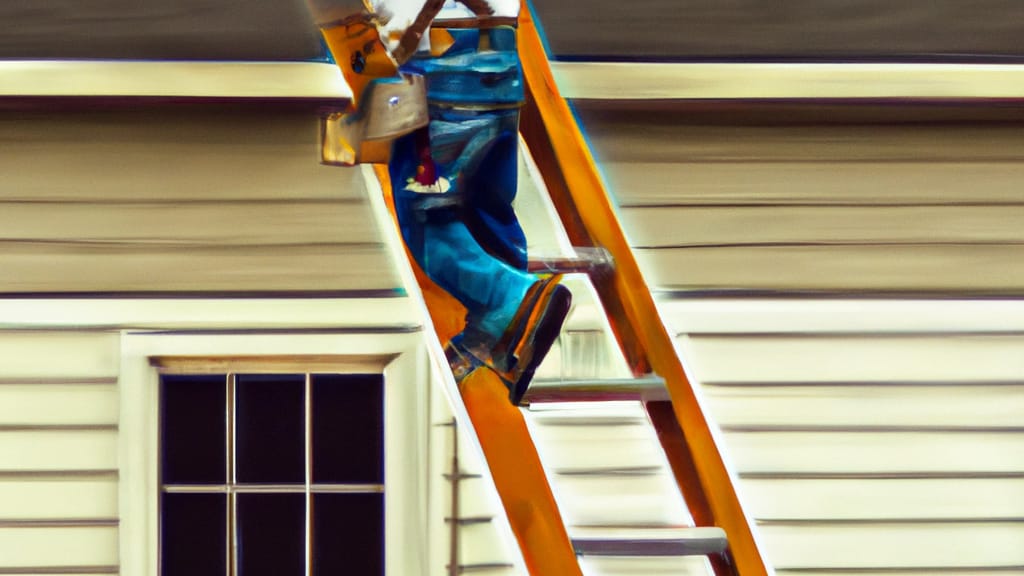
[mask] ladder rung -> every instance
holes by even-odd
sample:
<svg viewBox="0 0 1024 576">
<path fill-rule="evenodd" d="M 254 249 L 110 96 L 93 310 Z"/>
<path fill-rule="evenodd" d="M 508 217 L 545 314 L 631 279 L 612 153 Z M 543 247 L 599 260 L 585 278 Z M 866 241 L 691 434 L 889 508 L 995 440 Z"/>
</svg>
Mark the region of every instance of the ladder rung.
<svg viewBox="0 0 1024 576">
<path fill-rule="evenodd" d="M 461 472 L 457 474 L 446 473 L 442 476 L 447 480 L 451 481 L 452 480 L 478 479 L 482 477 L 480 474 L 469 473 Z"/>
<path fill-rule="evenodd" d="M 483 524 L 489 523 L 493 521 L 493 516 L 479 516 L 477 517 L 462 517 L 454 519 L 457 524 L 461 526 Z M 445 523 L 450 523 L 454 520 L 449 517 L 445 517 Z"/>
<path fill-rule="evenodd" d="M 457 572 L 460 574 L 483 573 L 498 570 L 507 570 L 514 567 L 514 565 L 509 563 L 480 563 L 478 564 L 463 564 L 457 565 Z M 451 567 L 450 565 L 446 566 L 446 570 L 450 571 Z"/>
<path fill-rule="evenodd" d="M 603 248 L 593 247 L 584 248 L 575 246 L 576 257 L 557 256 L 547 257 L 543 256 L 531 258 L 528 262 L 528 271 L 535 273 L 565 274 L 572 273 L 591 273 L 603 270 L 609 270 L 613 265 L 613 259 L 609 251 Z"/>
<path fill-rule="evenodd" d="M 568 414 L 561 415 L 557 412 L 552 415 L 542 414 L 544 416 L 536 415 L 534 421 L 537 425 L 547 427 L 573 427 L 577 428 L 584 427 L 602 428 L 619 427 L 649 426 L 649 421 L 640 417 L 593 416 L 580 417 L 570 410 Z"/>
<path fill-rule="evenodd" d="M 578 555 L 585 556 L 696 556 L 722 554 L 728 547 L 725 531 L 716 527 L 699 528 L 665 528 L 640 530 L 627 528 L 599 529 L 590 528 L 573 530 L 572 543 Z"/>
<path fill-rule="evenodd" d="M 568 380 L 538 380 L 533 383 L 523 399 L 528 403 L 555 402 L 584 402 L 628 400 L 661 401 L 669 399 L 664 380 L 657 375 L 647 375 L 640 378 Z"/>
<path fill-rule="evenodd" d="M 653 476 L 664 473 L 666 469 L 661 466 L 637 466 L 633 467 L 588 468 L 563 469 L 554 471 L 554 475 L 565 476 L 592 477 L 638 477 Z"/>
</svg>

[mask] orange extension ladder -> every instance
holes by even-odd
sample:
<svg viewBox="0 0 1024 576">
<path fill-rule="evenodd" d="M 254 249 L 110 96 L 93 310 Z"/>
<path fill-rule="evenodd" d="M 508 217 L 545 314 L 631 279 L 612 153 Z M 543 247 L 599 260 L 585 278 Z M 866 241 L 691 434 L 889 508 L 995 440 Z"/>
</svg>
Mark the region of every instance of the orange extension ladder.
<svg viewBox="0 0 1024 576">
<path fill-rule="evenodd" d="M 565 99 L 560 95 L 552 74 L 547 55 L 529 6 L 525 3 L 520 17 L 519 46 L 526 85 L 527 101 L 522 112 L 520 129 L 573 246 L 602 248 L 610 254 L 614 263 L 610 273 L 590 276 L 617 340 L 636 381 L 632 383 L 610 383 L 606 389 L 590 387 L 597 398 L 633 398 L 642 401 L 668 460 L 678 486 L 697 527 L 692 538 L 682 538 L 667 550 L 682 554 L 706 554 L 716 575 L 762 576 L 771 573 L 758 547 L 751 524 L 741 507 L 736 490 L 670 336 L 666 330 L 634 256 L 626 240 L 588 146 Z M 667 552 L 665 543 L 637 540 L 619 545 L 613 542 L 576 543 L 574 550 L 581 553 L 658 554 Z M 669 399 L 652 399 L 644 382 L 644 376 L 663 381 Z M 564 396 L 550 399 L 584 401 L 587 393 L 575 388 L 565 387 Z M 708 529 L 721 528 L 722 538 L 706 537 Z M 547 395 L 559 392 L 547 387 Z"/>
<path fill-rule="evenodd" d="M 610 255 L 614 265 L 590 276 L 616 338 L 635 380 L 600 383 L 585 388 L 544 386 L 544 400 L 579 402 L 603 398 L 642 400 L 696 527 L 675 540 L 570 540 L 521 410 L 508 402 L 508 391 L 493 372 L 478 369 L 460 384 L 459 392 L 531 576 L 569 576 L 581 573 L 576 555 L 644 556 L 649 555 L 707 555 L 716 576 L 761 576 L 769 573 L 706 419 L 621 228 L 586 143 L 566 101 L 559 95 L 542 41 L 528 5 L 524 4 L 519 21 L 519 46 L 527 92 L 520 129 L 573 246 L 598 248 Z M 459 330 L 465 309 L 431 282 L 410 259 L 441 346 Z M 387 166 L 373 166 L 393 215 Z M 652 381 L 659 390 L 651 395 Z"/>
</svg>

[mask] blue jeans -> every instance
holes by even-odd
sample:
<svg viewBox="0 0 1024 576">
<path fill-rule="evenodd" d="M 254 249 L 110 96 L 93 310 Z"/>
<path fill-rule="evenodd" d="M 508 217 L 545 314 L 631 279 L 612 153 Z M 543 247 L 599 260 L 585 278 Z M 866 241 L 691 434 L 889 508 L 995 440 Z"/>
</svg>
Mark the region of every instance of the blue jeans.
<svg viewBox="0 0 1024 576">
<path fill-rule="evenodd" d="M 441 57 L 417 56 L 404 65 L 403 72 L 426 76 L 431 120 L 425 132 L 409 134 L 395 141 L 389 166 L 399 224 L 406 246 L 428 277 L 467 307 L 467 332 L 478 331 L 496 340 L 503 334 L 536 276 L 526 271 L 526 240 L 512 207 L 518 180 L 518 103 L 522 98 L 522 82 L 512 34 L 507 30 L 453 30 L 456 44 Z M 427 192 L 413 181 L 421 167 L 427 145 L 441 185 Z M 478 51 L 479 36 L 484 33 L 492 35 L 486 51 Z"/>
</svg>

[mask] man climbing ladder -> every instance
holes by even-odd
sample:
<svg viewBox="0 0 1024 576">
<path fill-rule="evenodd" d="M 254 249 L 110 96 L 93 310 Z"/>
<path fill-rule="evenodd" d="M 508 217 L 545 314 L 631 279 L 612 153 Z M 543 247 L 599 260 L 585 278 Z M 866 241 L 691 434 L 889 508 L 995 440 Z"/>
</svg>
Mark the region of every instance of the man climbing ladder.
<svg viewBox="0 0 1024 576">
<path fill-rule="evenodd" d="M 519 404 L 536 370 L 557 337 L 570 308 L 571 295 L 555 275 L 543 278 L 527 271 L 526 239 L 513 209 L 518 177 L 518 115 L 525 94 L 514 29 L 520 8 L 517 0 L 449 0 L 375 1 L 371 4 L 326 5 L 328 0 L 310 0 L 333 55 L 353 90 L 355 110 L 349 115 L 349 123 L 395 124 L 388 162 L 397 218 L 406 247 L 427 276 L 466 307 L 465 328 L 447 343 L 446 354 L 457 380 L 482 367 L 496 371 L 508 388 L 511 403 Z M 408 109 L 406 95 L 393 89 L 424 89 L 426 112 Z M 352 164 L 363 160 L 360 142 L 346 142 Z"/>
</svg>

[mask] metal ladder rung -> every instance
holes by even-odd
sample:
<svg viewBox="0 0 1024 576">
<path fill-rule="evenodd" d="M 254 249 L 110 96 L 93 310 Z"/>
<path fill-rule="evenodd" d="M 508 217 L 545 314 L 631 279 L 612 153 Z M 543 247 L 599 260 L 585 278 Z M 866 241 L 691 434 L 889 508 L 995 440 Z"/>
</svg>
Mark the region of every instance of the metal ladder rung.
<svg viewBox="0 0 1024 576">
<path fill-rule="evenodd" d="M 728 544 L 724 530 L 716 527 L 700 527 L 696 528 L 669 528 L 647 529 L 612 528 L 579 528 L 572 530 L 572 543 L 578 555 L 585 556 L 609 556 L 628 557 L 651 556 L 703 556 L 721 554 L 727 549 Z"/>
<path fill-rule="evenodd" d="M 555 476 L 561 476 L 594 477 L 598 478 L 603 477 L 641 477 L 654 476 L 660 474 L 665 473 L 665 469 L 660 466 L 637 466 L 635 467 L 621 467 L 561 469 L 552 471 Z"/>
<path fill-rule="evenodd" d="M 608 250 L 598 247 L 574 247 L 575 257 L 559 256 L 534 256 L 529 259 L 527 267 L 529 272 L 544 274 L 592 273 L 610 269 L 614 263 L 613 258 Z"/>
<path fill-rule="evenodd" d="M 664 401 L 669 399 L 664 379 L 659 376 L 650 374 L 638 378 L 610 379 L 558 380 L 537 380 L 531 385 L 524 398 L 524 403 L 559 402 L 591 402 L 629 400 Z"/>
<path fill-rule="evenodd" d="M 457 565 L 456 570 L 458 574 L 466 574 L 492 572 L 498 570 L 506 571 L 515 567 L 513 564 L 507 563 L 483 563 L 479 564 L 463 564 Z M 451 571 L 451 565 L 446 566 L 446 571 Z"/>
<path fill-rule="evenodd" d="M 456 474 L 448 473 L 443 474 L 444 480 L 453 481 L 459 481 L 469 479 L 478 479 L 482 478 L 482 475 L 473 473 L 460 472 Z"/>
<path fill-rule="evenodd" d="M 493 522 L 493 516 L 478 516 L 474 517 L 461 517 L 457 518 L 447 517 L 445 519 L 445 523 L 450 523 L 454 522 L 460 526 L 467 526 L 472 525 L 487 524 Z"/>
</svg>

